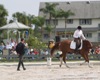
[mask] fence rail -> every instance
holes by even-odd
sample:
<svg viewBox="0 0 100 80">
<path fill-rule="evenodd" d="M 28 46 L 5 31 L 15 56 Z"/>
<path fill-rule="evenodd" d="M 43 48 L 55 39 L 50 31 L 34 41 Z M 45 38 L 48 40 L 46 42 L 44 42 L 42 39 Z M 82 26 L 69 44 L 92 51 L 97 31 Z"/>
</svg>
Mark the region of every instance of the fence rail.
<svg viewBox="0 0 100 80">
<path fill-rule="evenodd" d="M 70 55 L 71 54 L 67 55 L 67 59 L 70 60 L 84 60 L 84 58 L 80 55 L 79 54 L 77 55 L 74 54 Z M 89 57 L 90 60 L 100 60 L 100 54 L 90 54 Z"/>
<path fill-rule="evenodd" d="M 24 55 L 23 59 L 24 58 L 26 60 L 42 60 L 47 58 L 49 56 L 47 55 L 42 54 L 40 55 Z M 78 55 L 74 54 L 68 54 L 66 57 L 67 60 L 84 60 L 82 56 L 81 58 L 81 55 L 77 54 Z M 14 60 L 18 59 L 18 55 L 1 55 L 0 58 L 1 60 L 5 59 L 6 60 Z M 100 60 L 100 54 L 90 54 L 89 57 L 90 60 Z M 56 54 L 53 59 L 59 59 L 59 54 Z"/>
</svg>

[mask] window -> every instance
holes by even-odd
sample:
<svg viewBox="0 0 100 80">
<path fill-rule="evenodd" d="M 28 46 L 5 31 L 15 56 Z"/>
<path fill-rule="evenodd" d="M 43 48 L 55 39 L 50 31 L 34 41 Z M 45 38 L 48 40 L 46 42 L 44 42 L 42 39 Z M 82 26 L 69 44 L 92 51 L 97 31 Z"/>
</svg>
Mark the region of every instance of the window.
<svg viewBox="0 0 100 80">
<path fill-rule="evenodd" d="M 73 19 L 68 19 L 67 22 L 69 24 L 73 24 Z"/>
<path fill-rule="evenodd" d="M 98 41 L 100 41 L 100 33 L 98 33 Z"/>
<path fill-rule="evenodd" d="M 100 33 L 98 33 L 98 37 L 100 37 Z"/>
<path fill-rule="evenodd" d="M 50 24 L 50 20 L 46 20 L 46 25 Z"/>
<path fill-rule="evenodd" d="M 64 36 L 66 35 L 62 35 L 62 38 L 66 37 Z"/>
<path fill-rule="evenodd" d="M 100 31 L 100 24 L 98 24 L 98 28 Z"/>
<path fill-rule="evenodd" d="M 58 20 L 54 20 L 56 19 L 52 20 L 51 19 L 51 24 L 54 25 L 58 25 Z"/>
<path fill-rule="evenodd" d="M 88 38 L 91 38 L 92 37 L 92 33 L 85 33 L 84 36 Z"/>
<path fill-rule="evenodd" d="M 49 38 L 49 35 L 48 34 L 44 34 L 44 38 L 47 39 Z"/>
<path fill-rule="evenodd" d="M 92 20 L 90 19 L 80 19 L 79 22 L 80 25 L 91 25 L 92 24 Z"/>
<path fill-rule="evenodd" d="M 54 24 L 58 25 L 58 20 L 53 19 L 52 21 L 51 19 L 51 24 L 54 25 L 56 25 Z M 46 25 L 50 24 L 50 20 L 46 20 Z"/>
</svg>

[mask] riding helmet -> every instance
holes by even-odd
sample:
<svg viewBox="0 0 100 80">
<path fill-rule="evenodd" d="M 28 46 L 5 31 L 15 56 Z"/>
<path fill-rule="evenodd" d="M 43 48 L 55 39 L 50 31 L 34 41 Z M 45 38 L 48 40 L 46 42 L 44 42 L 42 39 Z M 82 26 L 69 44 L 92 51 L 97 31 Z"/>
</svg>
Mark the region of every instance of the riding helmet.
<svg viewBox="0 0 100 80">
<path fill-rule="evenodd" d="M 77 29 L 82 30 L 82 27 L 80 26 L 78 26 Z"/>
</svg>

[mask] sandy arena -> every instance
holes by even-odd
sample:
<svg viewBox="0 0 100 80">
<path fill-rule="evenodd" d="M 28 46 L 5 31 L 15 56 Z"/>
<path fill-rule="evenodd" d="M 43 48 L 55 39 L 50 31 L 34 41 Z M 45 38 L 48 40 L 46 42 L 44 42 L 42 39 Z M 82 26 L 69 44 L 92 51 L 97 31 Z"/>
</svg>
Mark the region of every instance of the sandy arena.
<svg viewBox="0 0 100 80">
<path fill-rule="evenodd" d="M 90 68 L 85 64 L 81 66 L 79 64 L 83 62 L 84 61 L 79 61 L 75 62 L 67 62 L 67 63 L 70 68 L 66 68 L 65 65 L 62 65 L 61 69 L 59 66 L 59 62 L 52 62 L 52 65 L 51 66 L 47 66 L 47 62 L 41 62 L 41 63 L 39 62 L 35 63 L 37 62 L 26 63 L 26 62 L 24 63 L 27 70 L 24 71 L 24 69 L 23 71 L 21 66 L 21 71 L 17 71 L 16 69 L 17 67 L 17 63 L 0 63 L 0 80 L 100 80 L 100 61 L 95 61 L 97 62 L 91 61 L 90 62 L 90 63 L 92 67 L 93 68 Z"/>
</svg>

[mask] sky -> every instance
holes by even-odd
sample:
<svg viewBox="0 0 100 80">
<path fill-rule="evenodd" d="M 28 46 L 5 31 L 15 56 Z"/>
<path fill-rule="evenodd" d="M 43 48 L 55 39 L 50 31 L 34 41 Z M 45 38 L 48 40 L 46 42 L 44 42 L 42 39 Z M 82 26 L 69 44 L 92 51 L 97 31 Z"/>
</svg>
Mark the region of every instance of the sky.
<svg viewBox="0 0 100 80">
<path fill-rule="evenodd" d="M 100 1 L 100 0 L 0 0 L 0 4 L 2 4 L 6 10 L 7 10 L 9 15 L 8 18 L 8 19 L 12 19 L 12 14 L 18 12 L 22 12 L 20 13 L 25 12 L 26 14 L 30 14 L 33 15 L 38 16 L 39 8 L 40 1 L 41 2 L 57 2 L 57 1 L 61 2 L 66 1 L 71 1 L 69 2 L 74 1 Z"/>
</svg>

